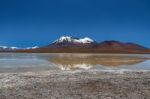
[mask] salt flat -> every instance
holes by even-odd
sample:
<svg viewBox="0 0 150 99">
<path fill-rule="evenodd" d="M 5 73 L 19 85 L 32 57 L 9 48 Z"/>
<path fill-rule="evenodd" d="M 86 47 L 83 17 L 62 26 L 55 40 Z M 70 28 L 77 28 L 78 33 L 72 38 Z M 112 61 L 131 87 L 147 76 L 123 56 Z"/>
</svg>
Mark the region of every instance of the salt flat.
<svg viewBox="0 0 150 99">
<path fill-rule="evenodd" d="M 54 71 L 31 72 L 25 73 L 1 73 L 0 76 L 0 99 L 149 99 L 150 95 L 150 72 L 148 71 L 124 71 L 120 72 L 108 71 L 95 71 L 97 70 L 89 71 L 57 71 L 52 70 Z"/>
</svg>

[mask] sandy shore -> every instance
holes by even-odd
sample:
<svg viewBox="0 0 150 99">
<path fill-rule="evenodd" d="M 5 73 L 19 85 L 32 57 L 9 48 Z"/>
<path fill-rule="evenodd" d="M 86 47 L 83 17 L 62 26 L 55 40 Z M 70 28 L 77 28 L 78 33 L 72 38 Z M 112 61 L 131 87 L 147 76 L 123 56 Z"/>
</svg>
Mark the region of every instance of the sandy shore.
<svg viewBox="0 0 150 99">
<path fill-rule="evenodd" d="M 150 72 L 148 71 L 142 72 L 144 71 L 134 72 L 121 72 L 91 71 L 78 71 L 74 72 L 68 71 L 46 71 L 42 72 L 38 72 L 18 73 L 1 73 L 0 76 L 0 99 L 149 99 L 150 97 Z"/>
</svg>

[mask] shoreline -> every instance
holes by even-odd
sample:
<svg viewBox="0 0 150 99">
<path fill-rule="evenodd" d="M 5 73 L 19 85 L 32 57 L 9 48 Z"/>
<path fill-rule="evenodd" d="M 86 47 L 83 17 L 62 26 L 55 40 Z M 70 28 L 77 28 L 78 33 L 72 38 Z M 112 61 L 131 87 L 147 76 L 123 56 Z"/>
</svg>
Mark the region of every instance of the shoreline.
<svg viewBox="0 0 150 99">
<path fill-rule="evenodd" d="M 19 54 L 117 54 L 115 55 L 120 54 L 134 54 L 132 55 L 136 54 L 143 55 L 150 54 L 150 52 L 146 53 L 148 52 L 143 52 L 137 53 L 139 52 L 135 53 L 137 52 L 21 52 L 23 51 L 15 52 L 17 51 L 11 52 L 6 52 L 8 51 L 4 52 L 0 51 L 0 53 L 6 53 L 4 54 L 8 53 L 12 54 L 10 53 L 14 54 L 12 53 Z"/>
<path fill-rule="evenodd" d="M 150 97 L 149 92 L 150 94 L 150 71 L 128 71 L 116 72 L 106 71 L 98 71 L 94 70 L 90 71 L 83 71 L 77 70 L 79 71 L 48 71 L 38 72 L 16 73 L 0 73 L 0 98 L 3 99 L 58 99 L 92 99 L 143 99 L 147 99 Z"/>
</svg>

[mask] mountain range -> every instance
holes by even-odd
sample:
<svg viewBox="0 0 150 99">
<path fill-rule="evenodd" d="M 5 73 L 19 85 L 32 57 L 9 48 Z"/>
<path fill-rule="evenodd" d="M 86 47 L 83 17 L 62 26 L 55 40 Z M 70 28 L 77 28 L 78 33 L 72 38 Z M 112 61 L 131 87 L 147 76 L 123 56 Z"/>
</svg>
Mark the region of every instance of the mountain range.
<svg viewBox="0 0 150 99">
<path fill-rule="evenodd" d="M 40 47 L 37 46 L 24 48 L 14 47 L 1 46 L 0 47 L 0 52 L 10 52 L 8 51 L 12 52 L 11 51 L 23 50 L 36 49 Z"/>
<path fill-rule="evenodd" d="M 41 53 L 39 52 L 52 53 L 150 53 L 150 49 L 145 47 L 144 46 L 129 42 L 130 43 L 126 43 L 118 41 L 113 40 L 100 42 L 100 43 L 97 42 L 88 37 L 82 38 L 78 38 L 70 36 L 63 36 L 61 37 L 50 44 L 46 46 L 40 47 L 33 47 L 21 49 L 17 48 L 8 48 L 6 47 L 2 49 L 0 46 L 0 51 L 4 51 L 19 52 L 34 52 Z"/>
</svg>

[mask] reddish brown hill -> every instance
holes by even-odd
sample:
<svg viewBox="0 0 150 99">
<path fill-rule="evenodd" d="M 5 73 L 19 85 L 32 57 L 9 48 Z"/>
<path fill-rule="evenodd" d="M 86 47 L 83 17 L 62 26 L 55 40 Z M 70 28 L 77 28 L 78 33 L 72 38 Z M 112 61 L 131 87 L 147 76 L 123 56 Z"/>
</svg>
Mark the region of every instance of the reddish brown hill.
<svg viewBox="0 0 150 99">
<path fill-rule="evenodd" d="M 116 50 L 114 49 L 119 50 L 146 50 L 149 48 L 146 48 L 140 45 L 132 43 L 125 43 L 117 41 L 103 41 L 105 42 L 100 42 L 102 43 L 98 44 L 98 48 L 105 49 L 113 49 Z"/>
</svg>

